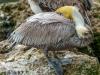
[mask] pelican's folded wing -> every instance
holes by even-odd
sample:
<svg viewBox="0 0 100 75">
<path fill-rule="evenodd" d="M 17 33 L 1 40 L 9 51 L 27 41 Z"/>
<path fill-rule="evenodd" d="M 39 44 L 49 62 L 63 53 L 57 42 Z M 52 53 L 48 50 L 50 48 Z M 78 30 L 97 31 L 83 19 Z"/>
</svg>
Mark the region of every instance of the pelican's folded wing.
<svg viewBox="0 0 100 75">
<path fill-rule="evenodd" d="M 54 13 L 56 16 L 56 17 L 54 16 L 55 17 L 51 17 L 53 13 L 44 13 L 46 15 L 43 15 L 43 13 L 41 14 L 46 17 L 45 18 L 39 17 L 41 18 L 37 17 L 40 15 L 35 16 L 37 15 L 33 16 L 33 17 L 31 21 L 29 20 L 28 20 L 24 23 L 23 23 L 14 31 L 13 32 L 10 36 L 9 39 L 9 41 L 14 42 L 20 43 L 26 45 L 42 45 L 49 44 L 47 45 L 52 44 L 54 44 L 64 39 L 66 40 L 64 41 L 69 40 L 70 37 L 74 34 L 75 34 L 75 32 L 74 23 L 72 22 L 68 22 L 70 21 L 66 19 L 66 20 L 61 16 L 60 18 L 60 15 L 58 19 L 57 15 L 58 17 L 58 15 Z M 62 17 L 62 21 L 61 19 Z"/>
</svg>

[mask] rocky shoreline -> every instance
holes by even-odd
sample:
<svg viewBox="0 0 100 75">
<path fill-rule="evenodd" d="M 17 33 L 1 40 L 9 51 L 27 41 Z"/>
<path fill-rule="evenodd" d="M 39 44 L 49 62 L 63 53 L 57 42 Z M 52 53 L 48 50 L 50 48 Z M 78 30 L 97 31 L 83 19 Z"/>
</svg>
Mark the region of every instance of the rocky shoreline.
<svg viewBox="0 0 100 75">
<path fill-rule="evenodd" d="M 0 4 L 0 42 L 0 75 L 55 75 L 54 69 L 50 67 L 52 66 L 48 64 L 47 60 L 44 55 L 43 52 L 43 50 L 39 50 L 35 48 L 33 48 L 27 49 L 27 47 L 22 45 L 18 45 L 13 48 L 14 49 L 10 51 L 6 51 L 8 50 L 8 46 L 11 45 L 4 39 L 7 39 L 8 35 L 17 27 L 29 16 L 33 15 L 33 14 L 26 1 L 22 0 L 18 1 L 20 2 L 13 2 L 5 4 Z M 100 10 L 100 6 L 96 5 L 94 5 L 94 6 L 91 13 L 91 19 L 94 32 L 94 37 L 95 35 L 94 42 L 90 47 L 94 50 L 95 57 L 88 55 L 87 48 L 85 48 L 79 51 L 83 51 L 79 53 L 77 49 L 73 49 L 73 51 L 68 50 L 57 53 L 56 54 L 63 59 L 67 59 L 67 58 L 72 60 L 72 63 L 67 65 L 63 65 L 63 70 L 64 68 L 65 74 L 63 75 L 100 75 L 100 66 L 99 62 L 97 58 L 99 58 L 100 60 L 100 11 L 97 10 Z M 9 53 L 6 53 L 7 52 Z"/>
</svg>

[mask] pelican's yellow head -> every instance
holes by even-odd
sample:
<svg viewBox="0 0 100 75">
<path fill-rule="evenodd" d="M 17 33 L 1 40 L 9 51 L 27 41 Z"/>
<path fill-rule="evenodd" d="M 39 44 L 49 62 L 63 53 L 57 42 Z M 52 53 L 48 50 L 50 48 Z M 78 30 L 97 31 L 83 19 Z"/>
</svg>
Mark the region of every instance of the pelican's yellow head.
<svg viewBox="0 0 100 75">
<path fill-rule="evenodd" d="M 80 37 L 84 38 L 84 33 L 88 33 L 89 32 L 88 28 L 85 27 L 85 23 L 83 18 L 80 12 L 79 13 L 79 9 L 75 6 L 64 6 L 59 8 L 54 12 L 58 13 L 63 14 L 64 17 L 70 19 L 72 19 L 74 21 L 75 25 L 76 31 L 79 37 L 82 38 Z"/>
<path fill-rule="evenodd" d="M 59 8 L 54 12 L 61 14 L 63 14 L 63 16 L 69 19 L 72 19 L 73 18 L 72 14 L 73 16 L 73 7 L 75 6 L 64 6 Z"/>
</svg>

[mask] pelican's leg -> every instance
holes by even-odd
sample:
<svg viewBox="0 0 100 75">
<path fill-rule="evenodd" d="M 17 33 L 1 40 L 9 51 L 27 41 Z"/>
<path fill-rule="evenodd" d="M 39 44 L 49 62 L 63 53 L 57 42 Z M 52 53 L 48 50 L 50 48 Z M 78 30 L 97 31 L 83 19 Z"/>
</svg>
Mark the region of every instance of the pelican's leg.
<svg viewBox="0 0 100 75">
<path fill-rule="evenodd" d="M 52 59 L 53 58 L 49 58 L 48 54 L 48 50 L 47 47 L 44 51 L 44 53 L 48 61 L 53 67 L 54 68 L 57 75 L 64 75 L 62 65 L 60 61 L 56 58 Z"/>
</svg>

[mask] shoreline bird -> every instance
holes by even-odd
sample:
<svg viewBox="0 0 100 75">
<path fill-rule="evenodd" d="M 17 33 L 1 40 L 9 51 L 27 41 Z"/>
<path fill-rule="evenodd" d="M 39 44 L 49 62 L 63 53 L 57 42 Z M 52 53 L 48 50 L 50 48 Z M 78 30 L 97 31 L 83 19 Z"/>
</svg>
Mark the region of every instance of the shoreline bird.
<svg viewBox="0 0 100 75">
<path fill-rule="evenodd" d="M 56 51 L 67 49 L 67 48 L 82 47 L 89 45 L 92 41 L 92 34 L 90 26 L 86 25 L 85 24 L 84 20 L 77 7 L 73 6 L 65 6 L 60 8 L 59 8 L 54 12 L 45 12 L 34 15 L 26 19 L 27 20 L 18 27 L 18 28 L 13 31 L 8 39 L 8 41 L 13 43 L 12 45 L 14 46 L 16 44 L 21 44 L 26 45 L 32 47 L 32 46 L 38 48 L 43 49 L 44 51 L 44 53 L 49 62 L 50 62 L 55 70 L 56 74 L 58 75 L 62 75 L 64 74 L 62 68 L 60 60 L 56 59 L 54 60 L 50 59 L 48 55 L 48 51 L 53 51 L 58 50 Z M 69 15 L 73 20 L 74 21 L 69 20 Z M 62 15 L 58 14 L 61 13 Z M 69 10 L 69 11 L 67 10 L 68 8 Z M 70 10 L 70 14 L 69 12 Z M 69 62 L 68 60 L 67 62 Z"/>
<path fill-rule="evenodd" d="M 80 38 L 83 37 L 85 36 L 83 34 L 89 31 L 88 30 L 84 25 L 86 25 L 88 28 L 88 26 L 89 25 L 85 24 L 84 19 L 79 11 L 79 9 L 75 6 L 64 6 L 59 8 L 55 11 L 58 12 L 56 13 L 63 14 L 63 16 L 69 19 L 72 19 L 75 23 L 76 26 L 75 27 L 77 34 Z M 67 10 L 66 11 L 66 9 L 67 9 Z"/>
</svg>

